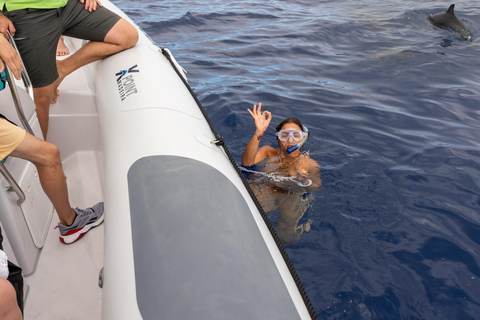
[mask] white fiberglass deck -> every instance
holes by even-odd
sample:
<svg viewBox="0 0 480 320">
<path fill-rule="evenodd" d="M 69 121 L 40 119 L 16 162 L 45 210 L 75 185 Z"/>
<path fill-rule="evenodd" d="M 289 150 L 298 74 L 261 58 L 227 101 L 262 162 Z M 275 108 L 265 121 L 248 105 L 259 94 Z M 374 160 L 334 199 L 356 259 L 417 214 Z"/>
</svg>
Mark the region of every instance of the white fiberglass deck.
<svg viewBox="0 0 480 320">
<path fill-rule="evenodd" d="M 29 287 L 24 311 L 25 319 L 45 320 L 84 319 L 101 319 L 102 292 L 98 285 L 98 276 L 103 264 L 103 224 L 87 233 L 82 239 L 70 245 L 64 245 L 58 239 L 59 231 L 54 229 L 58 222 L 58 217 L 55 212 L 35 272 L 24 279 Z M 66 78 L 60 87 L 60 96 L 57 104 L 51 106 L 49 135 L 47 140 L 54 143 L 59 147 L 69 190 L 70 206 L 84 208 L 103 200 L 101 176 L 103 175 L 101 143 L 99 137 L 98 118 L 94 102 L 94 95 L 87 70 L 81 69 Z M 71 49 L 72 45 L 67 38 L 67 44 Z"/>
</svg>

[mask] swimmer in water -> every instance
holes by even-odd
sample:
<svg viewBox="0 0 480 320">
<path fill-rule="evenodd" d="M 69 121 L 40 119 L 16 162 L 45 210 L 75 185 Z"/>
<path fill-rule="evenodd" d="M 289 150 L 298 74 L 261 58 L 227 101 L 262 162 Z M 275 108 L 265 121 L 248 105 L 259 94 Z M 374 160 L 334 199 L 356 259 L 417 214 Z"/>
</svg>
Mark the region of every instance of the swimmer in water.
<svg viewBox="0 0 480 320">
<path fill-rule="evenodd" d="M 260 141 L 267 129 L 272 119 L 271 112 L 267 111 L 261 112 L 262 106 L 260 102 L 258 106 L 254 104 L 253 111 L 247 109 L 255 121 L 256 130 L 252 138 L 245 149 L 242 159 L 242 166 L 252 166 L 265 160 L 263 171 L 272 172 L 280 171 L 285 176 L 291 177 L 295 179 L 310 190 L 314 190 L 319 188 L 321 184 L 318 164 L 315 160 L 311 159 L 308 153 L 302 152 L 299 149 L 308 136 L 300 120 L 293 118 L 289 118 L 284 120 L 276 127 L 278 148 L 268 145 L 259 148 Z"/>
<path fill-rule="evenodd" d="M 283 245 L 286 246 L 298 243 L 303 232 L 308 232 L 313 221 L 309 220 L 303 224 L 298 223 L 312 202 L 314 198 L 310 191 L 315 191 L 321 186 L 320 165 L 305 152 L 301 152 L 300 148 L 308 136 L 308 131 L 297 118 L 284 119 L 276 128 L 278 148 L 268 145 L 259 147 L 260 142 L 270 123 L 272 118 L 271 112 L 267 111 L 261 112 L 261 102 L 258 106 L 254 104 L 253 111 L 247 109 L 255 121 L 255 133 L 245 149 L 242 159 L 242 165 L 247 167 L 259 164 L 262 172 L 257 172 L 257 177 L 250 180 L 250 186 L 266 213 L 278 210 L 280 214 L 275 230 Z"/>
</svg>

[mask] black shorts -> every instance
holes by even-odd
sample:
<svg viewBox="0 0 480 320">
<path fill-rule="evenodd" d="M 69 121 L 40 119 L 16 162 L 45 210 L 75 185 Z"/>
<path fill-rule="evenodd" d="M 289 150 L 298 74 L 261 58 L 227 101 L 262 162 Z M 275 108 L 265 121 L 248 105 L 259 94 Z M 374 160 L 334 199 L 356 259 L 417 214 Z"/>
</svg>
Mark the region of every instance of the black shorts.
<svg viewBox="0 0 480 320">
<path fill-rule="evenodd" d="M 27 9 L 4 12 L 5 16 L 11 20 L 16 30 L 14 38 L 34 88 L 47 86 L 53 83 L 58 77 L 56 65 L 56 50 L 59 39 L 62 34 L 67 36 L 94 41 L 103 41 L 106 35 L 120 19 L 118 15 L 103 7 L 99 7 L 94 11 L 90 12 L 85 9 L 85 5 L 76 0 L 69 0 L 65 7 L 54 9 Z"/>
</svg>

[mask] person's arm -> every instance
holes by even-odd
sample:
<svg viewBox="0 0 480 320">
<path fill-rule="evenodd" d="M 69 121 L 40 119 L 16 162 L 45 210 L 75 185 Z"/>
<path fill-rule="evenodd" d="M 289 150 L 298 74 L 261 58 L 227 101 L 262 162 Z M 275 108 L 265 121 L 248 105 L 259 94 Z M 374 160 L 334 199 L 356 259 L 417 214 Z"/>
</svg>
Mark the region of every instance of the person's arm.
<svg viewBox="0 0 480 320">
<path fill-rule="evenodd" d="M 3 71 L 5 67 L 3 61 L 8 65 L 17 79 L 21 79 L 22 64 L 19 56 L 15 50 L 6 39 L 3 35 L 0 35 L 0 72 L 4 72 Z"/>
<path fill-rule="evenodd" d="M 265 158 L 268 154 L 267 150 L 263 147 L 259 149 L 260 140 L 267 129 L 271 121 L 272 117 L 270 112 L 268 111 L 261 112 L 261 103 L 259 103 L 258 110 L 256 105 L 254 105 L 253 112 L 249 109 L 248 110 L 251 115 L 255 121 L 255 125 L 256 129 L 254 134 L 244 151 L 242 158 L 242 165 L 247 166 L 251 166 L 257 163 Z"/>
</svg>

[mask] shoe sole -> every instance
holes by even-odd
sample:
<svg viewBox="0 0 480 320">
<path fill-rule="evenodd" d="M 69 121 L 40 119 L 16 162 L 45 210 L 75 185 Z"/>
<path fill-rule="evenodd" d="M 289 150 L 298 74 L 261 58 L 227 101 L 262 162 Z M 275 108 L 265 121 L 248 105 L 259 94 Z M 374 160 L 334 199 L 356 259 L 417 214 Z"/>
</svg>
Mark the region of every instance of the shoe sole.
<svg viewBox="0 0 480 320">
<path fill-rule="evenodd" d="M 66 236 L 61 236 L 60 234 L 59 238 L 60 242 L 64 243 L 65 244 L 69 244 L 73 243 L 85 235 L 90 229 L 94 228 L 102 223 L 104 219 L 104 214 L 102 214 L 102 215 L 98 220 L 91 224 L 86 225 L 86 226 L 81 229 L 78 229 L 78 231 L 70 235 Z"/>
</svg>

